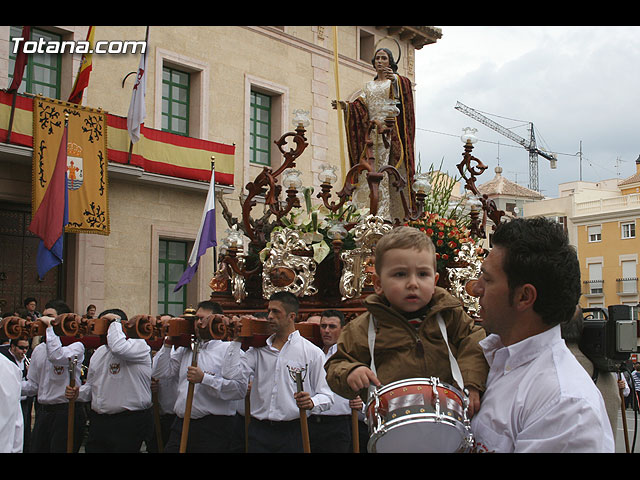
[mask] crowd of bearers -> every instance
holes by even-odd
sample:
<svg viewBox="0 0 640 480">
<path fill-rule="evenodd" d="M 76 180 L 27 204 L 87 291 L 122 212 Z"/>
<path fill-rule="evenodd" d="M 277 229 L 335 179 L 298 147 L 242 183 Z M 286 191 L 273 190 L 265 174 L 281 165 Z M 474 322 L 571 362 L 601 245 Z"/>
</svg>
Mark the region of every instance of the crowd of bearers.
<svg viewBox="0 0 640 480">
<path fill-rule="evenodd" d="M 56 316 L 71 311 L 63 301 L 50 301 L 40 315 L 32 302 L 24 306 L 47 327 L 42 341 L 25 357 L 30 343 L 22 338 L 0 348 L 0 394 L 3 405 L 0 428 L 0 452 L 66 452 L 70 401 L 74 403 L 74 453 L 80 450 L 88 423 L 87 452 L 130 452 L 149 451 L 180 452 L 184 447 L 183 431 L 188 433 L 185 452 L 247 452 L 252 453 L 353 452 L 351 428 L 374 389 L 401 379 L 435 377 L 469 392 L 468 414 L 477 452 L 613 452 L 614 438 L 601 393 L 562 339 L 560 326 L 574 315 L 581 290 L 577 254 L 559 225 L 544 219 L 515 219 L 498 226 L 492 237 L 494 246 L 482 264 L 481 275 L 472 293 L 479 298 L 482 327 L 468 317 L 459 302 L 438 285 L 434 246 L 426 236 L 414 228 L 398 227 L 382 237 L 376 245 L 374 293 L 363 301 L 367 311 L 346 324 L 339 310 L 325 310 L 319 314 L 322 347 L 303 337 L 295 326 L 300 307 L 297 296 L 283 291 L 270 296 L 265 319 L 272 331 L 263 346 L 243 347 L 243 339 L 197 341 L 197 363 L 191 346 L 174 345 L 169 337 L 155 355 L 147 341 L 126 337 L 121 323 L 128 318 L 122 310 L 106 310 L 98 316 L 111 319 L 105 343 L 91 354 L 85 384 L 77 367 L 70 387 L 69 361 L 82 365 L 86 354 L 82 341 L 64 345 L 51 325 Z M 158 448 L 149 448 L 154 429 L 152 384 L 158 398 L 169 399 L 163 411 L 174 416 L 169 432 L 155 432 Z M 213 314 L 225 314 L 217 303 L 208 301 L 199 303 L 194 326 L 204 328 Z M 36 397 L 35 422 L 30 438 L 26 435 L 29 424 L 20 408 L 20 400 Z M 224 322 L 244 322 L 247 317 L 223 315 Z M 189 404 L 189 429 L 184 429 Z"/>
</svg>

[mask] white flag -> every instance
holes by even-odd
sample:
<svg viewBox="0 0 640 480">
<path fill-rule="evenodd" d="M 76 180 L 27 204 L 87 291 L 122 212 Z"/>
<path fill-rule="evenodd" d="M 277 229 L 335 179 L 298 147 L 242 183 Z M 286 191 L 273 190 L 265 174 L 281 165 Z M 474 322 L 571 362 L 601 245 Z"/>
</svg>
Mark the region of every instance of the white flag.
<svg viewBox="0 0 640 480">
<path fill-rule="evenodd" d="M 127 127 L 132 143 L 136 143 L 140 138 L 140 126 L 144 121 L 146 114 L 145 102 L 147 73 L 146 70 L 146 51 L 141 54 L 140 64 L 133 89 L 131 100 L 127 117 Z"/>
</svg>

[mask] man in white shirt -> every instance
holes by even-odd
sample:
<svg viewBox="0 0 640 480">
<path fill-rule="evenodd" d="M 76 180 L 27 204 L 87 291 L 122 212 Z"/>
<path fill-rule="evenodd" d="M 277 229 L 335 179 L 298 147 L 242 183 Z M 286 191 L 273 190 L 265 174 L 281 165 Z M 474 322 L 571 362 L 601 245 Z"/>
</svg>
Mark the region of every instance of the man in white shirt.
<svg viewBox="0 0 640 480">
<path fill-rule="evenodd" d="M 46 342 L 38 344 L 32 352 L 27 380 L 22 382 L 22 396 L 37 396 L 35 423 L 32 433 L 30 451 L 34 453 L 65 453 L 67 449 L 67 439 L 69 402 L 65 395 L 66 388 L 69 384 L 69 362 L 77 359 L 78 366 L 75 370 L 75 383 L 80 385 L 80 366 L 84 358 L 85 346 L 79 341 L 63 347 L 61 340 L 55 333 L 51 324 L 57 315 L 70 312 L 69 307 L 63 302 L 55 300 L 47 303 L 40 319 L 47 327 L 45 335 Z M 84 436 L 86 417 L 84 410 L 79 404 L 74 409 L 74 452 L 78 451 Z"/>
<path fill-rule="evenodd" d="M 362 411 L 363 403 L 359 397 L 349 400 L 334 393 L 334 402 L 330 409 L 309 416 L 309 429 L 311 452 L 316 453 L 352 453 L 352 409 Z M 337 342 L 345 322 L 344 314 L 338 310 L 329 309 L 322 312 L 319 323 L 323 347 L 323 351 L 326 361 L 334 354 L 337 348 Z"/>
<path fill-rule="evenodd" d="M 332 405 L 334 396 L 327 383 L 324 367 L 324 355 L 321 349 L 300 335 L 294 326 L 299 306 L 298 299 L 290 292 L 277 292 L 271 296 L 268 305 L 268 321 L 274 332 L 263 347 L 250 347 L 244 357 L 243 366 L 253 378 L 250 395 L 251 417 L 248 430 L 248 453 L 303 453 L 303 441 L 301 433 L 300 410 L 313 414 L 326 410 Z M 303 389 L 298 393 L 296 382 L 296 373 L 300 373 L 303 381 Z M 233 348 L 240 349 L 241 342 L 237 339 L 233 343 Z"/>
<path fill-rule="evenodd" d="M 479 452 L 614 452 L 614 438 L 602 397 L 592 380 L 561 339 L 560 323 L 569 320 L 573 315 L 581 293 L 580 268 L 574 247 L 570 245 L 561 225 L 543 218 L 525 218 L 500 224 L 492 236 L 492 249 L 482 265 L 481 276 L 474 288 L 474 294 L 479 295 L 481 323 L 489 335 L 480 342 L 490 367 L 486 390 L 478 413 L 472 418 L 472 428 Z"/>
<path fill-rule="evenodd" d="M 151 349 L 145 339 L 127 338 L 120 323 L 127 320 L 126 314 L 118 309 L 110 309 L 101 313 L 98 318 L 106 318 L 111 320 L 106 337 L 106 344 L 99 347 L 91 357 L 86 383 L 79 387 L 67 388 L 68 398 L 76 397 L 80 401 L 91 402 L 90 421 L 86 447 L 86 453 L 139 453 L 143 441 L 150 437 L 152 427 L 151 366 Z"/>
<path fill-rule="evenodd" d="M 237 406 L 237 402 L 243 400 L 247 392 L 248 382 L 245 369 L 239 367 L 244 353 L 241 349 L 231 348 L 232 342 L 217 340 L 200 341 L 197 359 L 197 366 L 192 366 L 193 351 L 188 347 L 179 347 L 173 350 L 170 339 L 166 339 L 164 345 L 156 354 L 152 375 L 159 380 L 177 378 L 177 396 L 173 410 L 178 417 L 172 425 L 170 434 L 164 449 L 165 453 L 179 453 L 189 384 L 194 384 L 194 389 L 186 450 L 186 453 L 230 453 L 233 445 Z M 222 314 L 222 310 L 217 303 L 209 301 L 199 303 L 196 313 L 197 319 L 195 327 L 199 327 L 207 321 L 207 317 L 214 314 Z"/>
<path fill-rule="evenodd" d="M 22 429 L 23 431 L 23 421 L 22 412 L 20 406 L 21 380 L 21 372 L 16 365 L 4 356 L 0 356 L 0 405 L 3 405 L 0 409 L 0 453 L 18 453 L 22 452 L 23 440 Z"/>
<path fill-rule="evenodd" d="M 29 360 L 26 355 L 30 347 L 28 338 L 16 338 L 10 340 L 10 344 L 0 346 L 0 354 L 2 354 L 17 366 L 21 372 L 21 376 L 20 380 L 26 380 L 27 376 Z M 23 395 L 21 398 L 21 409 L 22 409 L 24 432 L 22 446 L 22 453 L 29 453 L 29 448 L 31 428 L 31 414 L 33 406 L 33 397 L 28 397 Z"/>
</svg>

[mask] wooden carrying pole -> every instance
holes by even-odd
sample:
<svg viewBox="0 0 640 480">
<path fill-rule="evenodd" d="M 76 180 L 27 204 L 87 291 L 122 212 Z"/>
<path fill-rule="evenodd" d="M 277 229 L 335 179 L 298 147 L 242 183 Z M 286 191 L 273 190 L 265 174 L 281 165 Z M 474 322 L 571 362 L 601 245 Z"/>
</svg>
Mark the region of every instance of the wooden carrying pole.
<svg viewBox="0 0 640 480">
<path fill-rule="evenodd" d="M 306 411 L 300 407 L 300 417 L 301 429 L 303 445 L 303 449 L 304 453 L 310 453 L 310 444 Z M 296 379 L 297 389 L 298 393 L 303 391 L 303 384 L 302 379 L 301 372 L 297 371 L 296 374 Z"/>
<path fill-rule="evenodd" d="M 352 439 L 353 453 L 359 453 L 359 440 L 358 417 L 358 410 L 353 408 L 351 412 L 352 428 Z"/>
<path fill-rule="evenodd" d="M 182 427 L 182 431 L 180 447 L 180 453 L 185 453 L 187 448 L 189 426 L 192 406 L 195 384 L 189 381 L 186 403 Z M 199 345 L 199 341 L 197 340 L 193 342 L 192 349 L 193 347 L 192 367 L 197 367 L 197 361 Z"/>
<path fill-rule="evenodd" d="M 74 449 L 74 430 L 75 408 L 75 400 L 69 399 L 68 411 L 67 434 L 67 453 L 73 453 Z M 75 387 L 75 368 L 77 364 L 77 355 L 73 359 L 69 357 L 69 386 L 73 388 Z"/>
<path fill-rule="evenodd" d="M 245 417 L 244 421 L 245 437 L 245 453 L 249 453 L 249 434 L 248 432 L 250 420 L 250 394 L 248 393 L 245 397 Z"/>
<path fill-rule="evenodd" d="M 152 396 L 153 408 L 155 428 L 158 453 L 163 453 L 163 443 L 161 426 L 160 417 L 159 404 L 158 393 L 153 391 Z"/>
</svg>

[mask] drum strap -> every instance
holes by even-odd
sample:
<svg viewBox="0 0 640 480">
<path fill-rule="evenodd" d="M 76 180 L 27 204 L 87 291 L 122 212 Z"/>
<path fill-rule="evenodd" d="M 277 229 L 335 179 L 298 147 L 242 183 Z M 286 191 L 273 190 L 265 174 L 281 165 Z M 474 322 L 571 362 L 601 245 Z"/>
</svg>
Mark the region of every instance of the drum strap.
<svg viewBox="0 0 640 480">
<path fill-rule="evenodd" d="M 368 342 L 370 353 L 371 361 L 370 366 L 370 370 L 377 376 L 374 358 L 374 349 L 376 333 L 375 332 L 375 320 L 372 314 L 370 314 L 369 322 L 368 335 Z"/>
<path fill-rule="evenodd" d="M 445 324 L 442 316 L 438 312 L 437 318 L 441 333 L 447 346 L 452 372 L 453 377 L 456 382 L 461 390 L 464 391 L 464 385 L 462 375 L 458 364 L 456 359 L 452 353 L 449 345 L 447 333 Z"/>
</svg>

